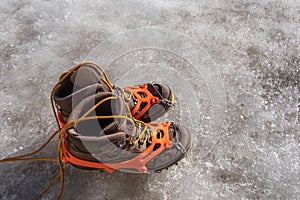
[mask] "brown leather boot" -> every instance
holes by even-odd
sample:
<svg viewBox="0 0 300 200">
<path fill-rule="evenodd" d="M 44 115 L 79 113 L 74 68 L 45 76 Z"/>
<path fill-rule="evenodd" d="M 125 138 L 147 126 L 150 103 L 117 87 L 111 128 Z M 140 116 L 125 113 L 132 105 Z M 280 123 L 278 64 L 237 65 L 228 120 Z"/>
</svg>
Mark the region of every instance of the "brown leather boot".
<svg viewBox="0 0 300 200">
<path fill-rule="evenodd" d="M 139 173 L 158 172 L 176 163 L 182 159 L 191 145 L 191 138 L 187 129 L 174 123 L 166 122 L 162 123 L 154 122 L 147 124 L 141 121 L 133 119 L 122 97 L 112 92 L 99 92 L 82 100 L 72 111 L 67 122 L 75 125 L 66 132 L 64 152 L 65 162 L 69 162 L 78 167 L 86 169 L 101 169 L 109 172 L 118 171 L 134 172 Z"/>
</svg>

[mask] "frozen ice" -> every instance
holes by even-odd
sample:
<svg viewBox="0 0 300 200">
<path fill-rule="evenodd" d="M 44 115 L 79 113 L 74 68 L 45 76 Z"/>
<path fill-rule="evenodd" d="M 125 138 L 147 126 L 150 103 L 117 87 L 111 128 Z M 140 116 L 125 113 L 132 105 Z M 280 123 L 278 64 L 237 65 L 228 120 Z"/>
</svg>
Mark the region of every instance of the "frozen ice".
<svg viewBox="0 0 300 200">
<path fill-rule="evenodd" d="M 161 120 L 167 119 L 179 122 L 190 129 L 193 139 L 193 146 L 187 157 L 171 168 L 158 174 L 94 173 L 81 171 L 69 166 L 65 173 L 65 187 L 62 199 L 207 199 L 299 199 L 300 195 L 300 17 L 300 2 L 291 0 L 285 1 L 218 1 L 165 1 L 161 0 L 149 1 L 82 0 L 46 1 L 2 0 L 0 4 L 0 99 L 0 110 L 1 114 L 0 127 L 0 158 L 27 153 L 37 149 L 56 129 L 55 120 L 52 114 L 49 98 L 50 92 L 62 72 L 84 60 L 96 61 L 105 68 L 112 81 L 121 86 L 148 81 L 166 82 L 176 93 L 176 107 Z M 44 162 L 1 163 L 0 200 L 27 199 L 34 199 L 58 173 L 57 164 Z M 56 139 L 37 157 L 56 157 Z M 59 183 L 55 185 L 43 198 L 54 199 L 59 189 Z"/>
</svg>

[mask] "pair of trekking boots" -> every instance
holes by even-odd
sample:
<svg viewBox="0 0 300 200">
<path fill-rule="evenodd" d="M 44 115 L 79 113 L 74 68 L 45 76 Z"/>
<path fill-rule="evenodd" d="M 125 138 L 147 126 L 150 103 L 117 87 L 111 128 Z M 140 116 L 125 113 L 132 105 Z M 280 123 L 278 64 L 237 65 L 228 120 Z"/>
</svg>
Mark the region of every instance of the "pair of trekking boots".
<svg viewBox="0 0 300 200">
<path fill-rule="evenodd" d="M 136 86 L 132 86 L 121 88 L 112 85 L 103 69 L 95 63 L 89 62 L 85 62 L 77 65 L 68 71 L 62 74 L 59 81 L 56 85 L 51 98 L 54 102 L 56 108 L 55 111 L 59 124 L 60 128 L 65 128 L 63 150 L 63 154 L 62 158 L 65 163 L 70 163 L 76 167 L 88 170 L 98 169 L 109 172 L 120 171 L 138 173 L 159 172 L 174 164 L 184 157 L 191 145 L 191 137 L 187 129 L 179 125 L 172 122 L 155 122 L 155 120 L 162 116 L 171 109 L 174 104 L 174 95 L 168 86 L 156 83 L 148 83 Z"/>
</svg>

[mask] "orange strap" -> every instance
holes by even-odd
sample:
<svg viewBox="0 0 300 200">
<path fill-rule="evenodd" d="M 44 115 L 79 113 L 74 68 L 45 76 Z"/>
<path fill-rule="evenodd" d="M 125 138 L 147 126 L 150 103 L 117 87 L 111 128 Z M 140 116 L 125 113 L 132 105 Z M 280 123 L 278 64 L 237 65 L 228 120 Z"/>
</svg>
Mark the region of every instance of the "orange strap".
<svg viewBox="0 0 300 200">
<path fill-rule="evenodd" d="M 157 104 L 159 102 L 159 98 L 152 95 L 152 93 L 147 89 L 148 85 L 147 84 L 143 84 L 139 86 L 129 86 L 124 89 L 128 90 L 137 100 L 137 103 L 131 112 L 132 116 L 136 119 L 138 119 L 143 115 L 144 115 L 146 111 L 150 109 L 150 108 L 153 104 Z M 139 111 L 140 108 L 142 103 L 146 103 L 146 104 L 143 109 Z M 141 95 L 142 94 L 146 97 L 142 97 Z"/>
</svg>

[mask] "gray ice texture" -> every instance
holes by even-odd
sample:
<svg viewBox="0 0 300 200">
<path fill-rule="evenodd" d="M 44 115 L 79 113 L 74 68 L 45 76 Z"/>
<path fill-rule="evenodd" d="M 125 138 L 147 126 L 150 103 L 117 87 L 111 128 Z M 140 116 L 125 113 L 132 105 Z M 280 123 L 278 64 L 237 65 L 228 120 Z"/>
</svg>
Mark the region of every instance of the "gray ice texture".
<svg viewBox="0 0 300 200">
<path fill-rule="evenodd" d="M 55 0 L 51 1 L 1 0 L 0 5 L 0 117 L 0 158 L 27 153 L 36 149 L 57 129 L 50 105 L 49 95 L 60 74 L 83 60 L 96 61 L 104 67 L 113 83 L 122 86 L 144 82 L 155 81 L 166 83 L 176 92 L 176 107 L 160 121 L 168 119 L 180 123 L 188 128 L 192 134 L 193 144 L 191 151 L 179 164 L 157 174 L 131 174 L 119 172 L 113 174 L 81 171 L 69 165 L 65 172 L 65 187 L 62 199 L 78 199 L 93 200 L 98 199 L 139 200 L 143 199 L 206 200 L 231 199 L 300 199 L 300 118 L 299 114 L 300 84 L 300 2 L 296 0 L 261 1 L 249 0 L 154 0 L 150 1 L 80 0 Z M 34 199 L 58 173 L 57 164 L 45 162 L 17 162 L 0 164 L 0 200 Z M 37 157 L 55 157 L 57 146 L 56 139 Z M 59 182 L 43 198 L 54 199 L 59 190 Z"/>
</svg>

